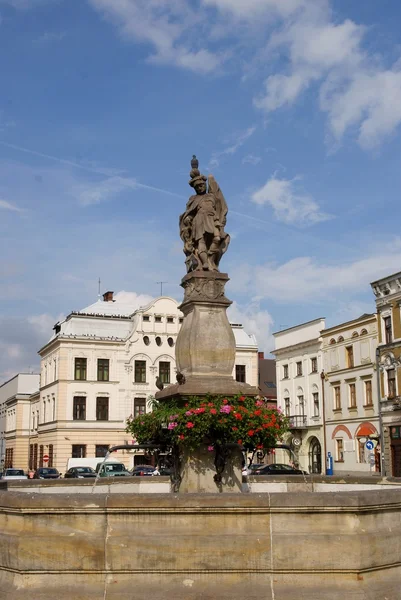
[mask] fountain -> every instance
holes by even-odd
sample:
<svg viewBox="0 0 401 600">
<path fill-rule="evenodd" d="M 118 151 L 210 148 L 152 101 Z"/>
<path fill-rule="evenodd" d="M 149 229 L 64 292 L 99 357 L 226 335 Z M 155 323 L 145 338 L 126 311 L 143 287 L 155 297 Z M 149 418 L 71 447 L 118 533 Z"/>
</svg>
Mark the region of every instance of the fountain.
<svg viewBox="0 0 401 600">
<path fill-rule="evenodd" d="M 401 482 L 382 479 L 355 479 L 291 476 L 249 478 L 251 489 L 242 480 L 238 462 L 241 445 L 228 443 L 212 459 L 202 444 L 183 452 L 176 444 L 170 448 L 175 474 L 172 492 L 167 478 L 126 478 L 97 482 L 92 494 L 92 483 L 82 480 L 0 482 L 0 599 L 27 600 L 118 600 L 122 597 L 138 600 L 215 600 L 294 600 L 336 600 L 340 597 L 358 600 L 398 600 L 401 569 Z M 179 410 L 191 395 L 206 399 L 211 394 L 256 396 L 257 391 L 237 382 L 231 377 L 234 355 L 233 339 L 225 311 L 229 303 L 223 289 L 229 277 L 217 269 L 230 240 L 224 229 L 227 207 L 218 184 L 210 177 L 208 190 L 194 157 L 190 181 L 198 194 L 191 197 L 179 222 L 188 271 L 182 282 L 185 292 L 183 305 L 184 321 L 177 343 L 178 383 L 161 390 L 157 397 L 162 406 L 174 401 Z M 183 426 L 176 420 L 168 431 Z"/>
</svg>

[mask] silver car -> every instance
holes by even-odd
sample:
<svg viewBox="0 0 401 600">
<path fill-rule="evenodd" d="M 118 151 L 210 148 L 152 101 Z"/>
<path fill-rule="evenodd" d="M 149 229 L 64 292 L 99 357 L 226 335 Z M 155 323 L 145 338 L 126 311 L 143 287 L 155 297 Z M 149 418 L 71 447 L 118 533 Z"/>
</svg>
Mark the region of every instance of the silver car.
<svg viewBox="0 0 401 600">
<path fill-rule="evenodd" d="M 2 477 L 1 481 L 8 480 L 10 481 L 15 480 L 28 479 L 27 475 L 26 475 L 22 469 L 8 468 L 7 470 L 6 468 Z"/>
</svg>

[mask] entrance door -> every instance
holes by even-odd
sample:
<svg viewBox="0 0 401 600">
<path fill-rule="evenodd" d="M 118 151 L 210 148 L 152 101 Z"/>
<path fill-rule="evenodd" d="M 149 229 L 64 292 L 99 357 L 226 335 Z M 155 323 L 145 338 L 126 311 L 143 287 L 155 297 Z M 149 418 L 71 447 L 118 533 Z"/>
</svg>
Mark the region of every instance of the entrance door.
<svg viewBox="0 0 401 600">
<path fill-rule="evenodd" d="M 312 438 L 310 445 L 309 454 L 309 472 L 315 474 L 319 474 L 322 472 L 321 453 L 321 446 L 319 440 L 316 438 Z"/>
<path fill-rule="evenodd" d="M 398 441 L 393 440 L 391 447 L 392 451 L 392 475 L 395 477 L 401 477 L 401 440 L 396 440 Z"/>
</svg>

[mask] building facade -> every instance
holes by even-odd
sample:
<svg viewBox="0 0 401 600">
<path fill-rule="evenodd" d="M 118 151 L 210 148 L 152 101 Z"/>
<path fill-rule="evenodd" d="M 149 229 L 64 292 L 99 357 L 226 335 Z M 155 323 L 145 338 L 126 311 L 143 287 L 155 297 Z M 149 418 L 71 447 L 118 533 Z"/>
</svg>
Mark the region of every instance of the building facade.
<svg viewBox="0 0 401 600">
<path fill-rule="evenodd" d="M 39 389 L 39 375 L 22 373 L 15 376 L 0 386 L 0 472 L 5 468 L 11 467 L 15 464 L 21 464 L 26 465 L 28 460 L 29 432 L 30 432 L 30 402 L 31 394 Z"/>
<path fill-rule="evenodd" d="M 374 282 L 370 285 L 376 298 L 377 316 L 378 344 L 376 360 L 377 366 L 378 387 L 380 391 L 380 417 L 382 421 L 382 443 L 384 447 L 383 458 L 383 470 L 386 475 L 401 477 L 401 271 Z"/>
<path fill-rule="evenodd" d="M 323 380 L 325 401 L 326 448 L 333 458 L 334 464 L 334 474 L 345 472 L 380 472 L 380 424 L 377 393 L 375 356 L 377 344 L 377 322 L 375 314 L 365 314 L 357 319 L 321 331 L 324 370 L 325 376 Z M 369 438 L 375 446 L 372 450 L 367 450 L 365 444 Z"/>
<path fill-rule="evenodd" d="M 33 469 L 44 465 L 53 466 L 64 472 L 69 458 L 104 457 L 110 446 L 131 443 L 131 438 L 125 431 L 125 421 L 131 415 L 137 416 L 151 410 L 151 399 L 157 391 L 156 378 L 164 385 L 175 382 L 176 373 L 175 354 L 175 343 L 183 318 L 176 301 L 168 297 L 160 297 L 144 307 L 137 309 L 131 305 L 113 300 L 113 292 L 107 292 L 103 299 L 81 311 L 72 313 L 61 323 L 55 324 L 53 337 L 39 352 L 41 359 L 40 390 L 31 396 L 29 446 L 24 453 L 29 456 L 29 467 Z M 257 386 L 258 368 L 256 339 L 245 332 L 241 324 L 232 324 L 237 348 L 233 376 L 238 380 Z M 145 457 L 132 451 L 122 455 L 126 466 L 145 462 Z M 14 466 L 27 468 L 26 461 L 19 465 L 14 460 Z"/>
<path fill-rule="evenodd" d="M 325 318 L 319 318 L 312 321 L 278 332 L 274 334 L 275 346 L 273 353 L 276 358 L 277 405 L 290 420 L 290 432 L 285 441 L 291 445 L 300 468 L 311 473 L 319 473 L 324 472 L 323 458 L 325 454 L 324 439 L 321 372 L 323 368 L 320 331 L 325 327 Z"/>
</svg>

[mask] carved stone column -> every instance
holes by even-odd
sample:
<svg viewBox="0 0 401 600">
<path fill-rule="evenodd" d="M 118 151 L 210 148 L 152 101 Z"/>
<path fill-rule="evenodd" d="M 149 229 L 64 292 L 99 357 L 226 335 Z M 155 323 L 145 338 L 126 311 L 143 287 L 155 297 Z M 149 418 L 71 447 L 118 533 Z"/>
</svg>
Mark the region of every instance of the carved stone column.
<svg viewBox="0 0 401 600">
<path fill-rule="evenodd" d="M 176 353 L 177 371 L 186 377 L 182 384 L 170 385 L 155 395 L 159 399 L 175 396 L 205 395 L 209 393 L 217 395 L 257 395 L 259 390 L 247 384 L 235 381 L 232 374 L 235 362 L 236 348 L 235 337 L 225 311 L 232 302 L 226 298 L 224 288 L 229 279 L 227 274 L 214 271 L 194 271 L 186 275 L 182 280 L 181 285 L 184 289 L 184 300 L 179 308 L 184 314 L 184 320 L 176 342 Z"/>
</svg>

